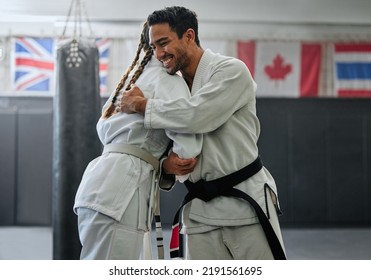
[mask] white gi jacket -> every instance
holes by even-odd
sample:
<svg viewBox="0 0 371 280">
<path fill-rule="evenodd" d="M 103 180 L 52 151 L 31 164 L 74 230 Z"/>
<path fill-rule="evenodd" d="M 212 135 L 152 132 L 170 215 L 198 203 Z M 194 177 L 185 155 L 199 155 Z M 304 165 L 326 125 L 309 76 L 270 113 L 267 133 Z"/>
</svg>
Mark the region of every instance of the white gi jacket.
<svg viewBox="0 0 371 280">
<path fill-rule="evenodd" d="M 255 97 L 256 85 L 249 71 L 244 63 L 237 59 L 216 54 L 209 50 L 205 50 L 197 69 L 192 86 L 190 99 L 177 99 L 172 101 L 149 99 L 147 103 L 145 115 L 145 125 L 149 128 L 162 128 L 181 133 L 203 133 L 203 148 L 197 165 L 190 177 L 191 182 L 195 182 L 202 178 L 207 181 L 219 178 L 238 170 L 253 162 L 258 156 L 257 142 L 260 134 L 260 125 L 256 113 L 256 101 Z M 184 221 L 185 233 L 196 233 L 208 231 L 218 226 L 236 226 L 257 223 L 258 219 L 253 208 L 245 201 L 230 197 L 220 196 L 206 203 L 199 199 L 195 199 L 185 206 L 184 213 L 189 213 L 190 222 Z M 269 171 L 265 167 L 256 174 L 235 187 L 247 193 L 257 201 L 265 212 L 267 210 L 266 197 L 268 190 L 263 186 L 267 183 L 275 194 L 277 194 L 275 182 Z"/>
<path fill-rule="evenodd" d="M 150 192 L 154 185 L 153 167 L 144 161 L 131 155 L 116 153 L 108 153 L 102 155 L 90 162 L 85 171 L 76 195 L 74 207 L 75 212 L 77 207 L 84 207 L 92 209 L 109 216 L 119 221 L 133 196 L 138 189 L 140 202 L 139 217 L 147 216 L 142 214 L 148 210 L 148 205 L 150 198 Z M 134 145 L 148 151 L 159 160 L 167 148 L 171 137 L 174 142 L 173 150 L 182 158 L 196 157 L 200 153 L 202 145 L 202 135 L 186 134 L 180 134 L 173 132 L 166 132 L 162 129 L 145 129 L 143 116 L 136 114 L 117 113 L 106 119 L 99 119 L 97 126 L 97 133 L 103 145 L 111 143 L 121 143 Z M 139 78 L 136 83 L 147 98 L 160 98 L 166 100 L 178 98 L 190 99 L 189 90 L 183 78 L 177 75 L 169 75 L 158 60 L 153 57 Z M 139 222 L 139 229 L 147 230 L 151 222 L 143 218 Z M 103 111 L 108 107 L 113 97 L 113 93 L 103 107 Z"/>
</svg>

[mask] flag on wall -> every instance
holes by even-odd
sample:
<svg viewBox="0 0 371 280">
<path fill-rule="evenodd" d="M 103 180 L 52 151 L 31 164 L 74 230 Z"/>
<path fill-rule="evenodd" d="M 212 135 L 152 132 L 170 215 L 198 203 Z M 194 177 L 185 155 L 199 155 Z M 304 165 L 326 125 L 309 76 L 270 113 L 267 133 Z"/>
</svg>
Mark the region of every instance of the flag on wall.
<svg viewBox="0 0 371 280">
<path fill-rule="evenodd" d="M 54 71 L 55 58 L 54 55 L 54 39 L 50 38 L 46 38 L 14 37 L 12 67 L 12 79 L 13 89 L 17 91 L 35 91 L 48 92 L 50 89 Z"/>
<path fill-rule="evenodd" d="M 346 44 L 342 43 L 343 44 L 334 44 L 334 85 L 338 97 L 371 97 L 371 43 Z"/>
<path fill-rule="evenodd" d="M 319 80 L 321 61 L 321 45 L 316 43 L 312 44 L 307 44 L 299 42 L 270 42 L 248 41 L 244 42 L 240 41 L 237 46 L 237 52 L 238 58 L 245 62 L 257 84 L 257 97 L 309 97 L 318 96 L 319 92 Z"/>
<path fill-rule="evenodd" d="M 110 48 L 112 41 L 111 39 L 97 39 L 96 44 L 98 48 L 99 54 L 99 67 L 100 87 L 100 94 L 104 94 L 108 92 L 107 83 L 108 66 L 109 58 L 109 54 Z"/>
<path fill-rule="evenodd" d="M 54 68 L 56 61 L 55 49 L 57 40 L 52 38 L 15 37 L 14 39 L 12 57 L 12 86 L 13 90 L 21 92 L 24 91 L 32 91 L 49 93 L 53 91 Z M 99 53 L 99 65 L 100 87 L 100 93 L 103 94 L 107 91 L 107 78 L 108 70 L 109 52 L 112 40 L 110 39 L 97 39 L 96 43 Z"/>
</svg>

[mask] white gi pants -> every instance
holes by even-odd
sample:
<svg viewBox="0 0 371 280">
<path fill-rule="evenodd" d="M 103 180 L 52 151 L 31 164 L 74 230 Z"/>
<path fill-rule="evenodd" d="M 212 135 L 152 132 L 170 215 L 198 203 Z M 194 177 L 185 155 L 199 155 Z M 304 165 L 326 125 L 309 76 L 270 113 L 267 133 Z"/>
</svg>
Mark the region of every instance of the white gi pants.
<svg viewBox="0 0 371 280">
<path fill-rule="evenodd" d="M 80 240 L 82 248 L 80 259 L 85 260 L 134 260 L 139 259 L 142 251 L 144 235 L 146 231 L 138 229 L 138 216 L 139 202 L 138 191 L 136 191 L 133 198 L 129 204 L 120 222 L 115 220 L 110 217 L 88 208 L 77 208 L 78 218 L 78 225 Z M 143 211 L 146 216 L 147 211 Z M 141 218 L 146 219 L 146 217 Z"/>
<path fill-rule="evenodd" d="M 253 225 L 226 227 L 221 227 L 211 231 L 195 234 L 186 234 L 187 253 L 187 259 L 202 260 L 270 260 L 274 259 L 269 245 L 262 227 L 259 223 Z M 284 250 L 284 245 L 279 224 L 276 210 L 271 199 L 267 199 L 270 218 L 270 222 Z M 188 218 L 187 213 L 184 218 Z"/>
</svg>

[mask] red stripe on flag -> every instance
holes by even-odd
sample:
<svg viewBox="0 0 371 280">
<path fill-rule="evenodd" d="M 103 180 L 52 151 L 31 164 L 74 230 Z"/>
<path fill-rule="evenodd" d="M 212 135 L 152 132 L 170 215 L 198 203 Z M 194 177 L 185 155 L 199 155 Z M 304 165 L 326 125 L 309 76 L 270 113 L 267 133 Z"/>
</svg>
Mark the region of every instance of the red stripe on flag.
<svg viewBox="0 0 371 280">
<path fill-rule="evenodd" d="M 105 45 L 105 44 L 110 42 L 110 39 L 101 39 L 99 40 L 98 41 L 97 39 L 96 44 L 98 48 L 104 45 Z"/>
<path fill-rule="evenodd" d="M 338 52 L 371 52 L 371 44 L 366 44 L 366 43 L 364 44 L 335 44 L 335 51 Z"/>
<path fill-rule="evenodd" d="M 356 90 L 348 89 L 344 89 L 342 90 L 338 90 L 338 96 L 341 97 L 357 97 L 370 98 L 371 96 L 371 90 Z"/>
<path fill-rule="evenodd" d="M 106 64 L 99 64 L 99 70 L 102 71 L 107 71 L 108 67 L 108 65 Z"/>
<path fill-rule="evenodd" d="M 21 66 L 28 66 L 45 69 L 45 70 L 49 70 L 53 71 L 54 67 L 54 63 L 52 62 L 43 62 L 38 60 L 32 59 L 21 58 L 17 58 L 16 61 L 16 65 Z"/>
<path fill-rule="evenodd" d="M 27 81 L 23 83 L 18 85 L 16 89 L 18 90 L 22 90 L 28 86 L 28 85 L 33 83 L 35 81 L 48 78 L 48 76 L 44 74 L 41 74 L 37 76 L 30 80 L 27 80 Z"/>
<path fill-rule="evenodd" d="M 301 50 L 301 69 L 300 88 L 300 92 L 301 97 L 309 97 L 318 96 L 319 88 L 319 77 L 321 61 L 321 44 L 303 44 Z"/>
<path fill-rule="evenodd" d="M 251 41 L 245 42 L 240 41 L 237 45 L 237 57 L 245 63 L 249 70 L 252 76 L 254 77 L 255 63 L 255 45 L 256 45 L 255 41 Z"/>
<path fill-rule="evenodd" d="M 33 47 L 33 45 L 28 42 L 25 38 L 18 38 L 18 40 L 22 42 L 25 46 L 34 53 L 38 55 L 40 57 L 44 56 L 43 55 L 42 53 L 37 50 L 37 48 Z"/>
</svg>

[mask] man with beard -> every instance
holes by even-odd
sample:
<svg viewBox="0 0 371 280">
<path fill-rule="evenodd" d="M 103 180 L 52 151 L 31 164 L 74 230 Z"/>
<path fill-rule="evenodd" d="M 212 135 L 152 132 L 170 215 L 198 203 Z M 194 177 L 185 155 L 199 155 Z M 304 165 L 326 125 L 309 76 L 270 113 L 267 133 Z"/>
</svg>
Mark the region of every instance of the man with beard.
<svg viewBox="0 0 371 280">
<path fill-rule="evenodd" d="M 128 113 L 139 113 L 145 116 L 145 126 L 151 128 L 163 128 L 179 133 L 203 134 L 203 148 L 197 164 L 185 184 L 189 192 L 174 221 L 174 227 L 177 231 L 178 214 L 182 212 L 181 231 L 187 235 L 187 259 L 286 259 L 277 213 L 279 208 L 276 184 L 272 176 L 261 162 L 257 145 L 260 132 L 260 124 L 256 114 L 256 101 L 255 97 L 256 85 L 249 71 L 243 62 L 235 58 L 223 56 L 202 48 L 198 36 L 198 21 L 195 13 L 183 7 L 169 7 L 153 12 L 147 19 L 150 29 L 150 42 L 156 57 L 171 75 L 180 72 L 191 91 L 191 99 L 180 98 L 169 101 L 144 98 L 139 88 L 135 87 L 125 93 L 121 101 L 121 110 Z M 171 153 L 162 166 L 166 174 L 183 175 L 183 165 L 188 164 L 187 160 L 181 159 Z M 179 257 L 176 241 L 175 249 L 171 251 L 172 257 Z"/>
</svg>

